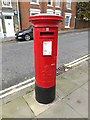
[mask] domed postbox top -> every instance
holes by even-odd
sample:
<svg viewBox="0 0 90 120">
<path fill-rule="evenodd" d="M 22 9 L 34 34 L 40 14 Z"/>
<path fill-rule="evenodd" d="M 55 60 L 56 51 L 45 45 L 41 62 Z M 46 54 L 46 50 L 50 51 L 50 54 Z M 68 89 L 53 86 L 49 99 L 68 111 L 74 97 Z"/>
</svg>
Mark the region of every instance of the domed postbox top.
<svg viewBox="0 0 90 120">
<path fill-rule="evenodd" d="M 63 21 L 63 17 L 62 16 L 54 15 L 56 14 L 43 13 L 39 13 L 41 14 L 37 14 L 29 17 L 29 21 L 33 23 L 35 27 L 36 26 L 52 26 L 53 27 L 58 25 L 58 23 Z"/>
</svg>

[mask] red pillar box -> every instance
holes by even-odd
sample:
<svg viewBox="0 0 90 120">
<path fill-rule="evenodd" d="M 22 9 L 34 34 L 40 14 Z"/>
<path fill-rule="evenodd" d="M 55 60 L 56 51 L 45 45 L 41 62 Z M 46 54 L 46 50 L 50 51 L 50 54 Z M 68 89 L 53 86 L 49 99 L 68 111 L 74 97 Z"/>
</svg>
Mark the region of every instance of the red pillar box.
<svg viewBox="0 0 90 120">
<path fill-rule="evenodd" d="M 52 102 L 54 100 L 55 96 L 56 77 L 56 70 L 57 52 L 57 48 L 58 30 L 58 25 L 63 19 L 62 17 L 54 14 L 38 14 L 36 15 L 30 16 L 29 19 L 33 24 L 34 40 L 34 46 L 35 64 L 35 95 L 36 99 L 38 102 L 46 104 Z"/>
</svg>

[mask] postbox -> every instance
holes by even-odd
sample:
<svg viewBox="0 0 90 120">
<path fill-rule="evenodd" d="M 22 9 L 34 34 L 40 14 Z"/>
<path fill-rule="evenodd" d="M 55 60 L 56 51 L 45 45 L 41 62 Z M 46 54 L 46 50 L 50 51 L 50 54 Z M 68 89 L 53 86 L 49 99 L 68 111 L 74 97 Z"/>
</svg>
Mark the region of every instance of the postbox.
<svg viewBox="0 0 90 120">
<path fill-rule="evenodd" d="M 42 14 L 37 14 L 29 17 L 29 21 L 33 23 L 34 47 L 34 52 L 35 70 L 35 96 L 36 100 L 40 103 L 47 104 L 52 102 L 55 98 L 56 79 L 56 72 L 57 54 L 57 50 L 58 32 L 58 26 L 59 22 L 63 21 L 63 18 L 60 16 L 54 14 L 50 14 L 44 13 L 45 14 L 40 13 Z"/>
</svg>

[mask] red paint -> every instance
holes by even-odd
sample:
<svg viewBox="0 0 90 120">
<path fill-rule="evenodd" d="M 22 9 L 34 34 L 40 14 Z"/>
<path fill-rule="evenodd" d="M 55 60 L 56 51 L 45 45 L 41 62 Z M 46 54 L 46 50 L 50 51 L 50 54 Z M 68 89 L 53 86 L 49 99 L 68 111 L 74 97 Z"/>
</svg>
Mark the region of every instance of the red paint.
<svg viewBox="0 0 90 120">
<path fill-rule="evenodd" d="M 31 16 L 29 17 L 29 21 L 31 21 L 34 25 L 33 24 L 34 32 L 34 47 L 35 63 L 35 81 L 38 86 L 45 87 L 50 87 L 56 84 L 56 69 L 57 53 L 57 47 L 58 31 L 58 23 L 64 19 L 60 16 L 52 14 L 36 14 L 38 15 Z M 43 55 L 43 41 L 52 41 L 52 55 Z M 49 32 L 54 34 L 39 34 L 42 32 L 46 32 L 44 33 Z M 47 32 L 46 27 L 49 27 L 49 29 Z"/>
</svg>

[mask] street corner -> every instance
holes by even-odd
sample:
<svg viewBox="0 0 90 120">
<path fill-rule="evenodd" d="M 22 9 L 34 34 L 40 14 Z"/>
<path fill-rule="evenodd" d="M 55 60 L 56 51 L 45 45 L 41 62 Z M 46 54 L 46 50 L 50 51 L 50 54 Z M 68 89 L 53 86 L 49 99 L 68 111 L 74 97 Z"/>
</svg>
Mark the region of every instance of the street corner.
<svg viewBox="0 0 90 120">
<path fill-rule="evenodd" d="M 23 97 L 29 106 L 31 110 L 32 110 L 36 117 L 40 114 L 44 112 L 49 108 L 55 104 L 60 100 L 62 100 L 57 96 L 57 94 L 55 99 L 52 103 L 48 104 L 42 104 L 36 101 L 35 96 L 35 91 L 34 91 L 30 93 L 23 96 Z"/>
</svg>

